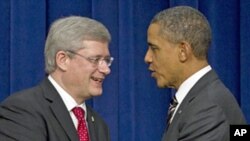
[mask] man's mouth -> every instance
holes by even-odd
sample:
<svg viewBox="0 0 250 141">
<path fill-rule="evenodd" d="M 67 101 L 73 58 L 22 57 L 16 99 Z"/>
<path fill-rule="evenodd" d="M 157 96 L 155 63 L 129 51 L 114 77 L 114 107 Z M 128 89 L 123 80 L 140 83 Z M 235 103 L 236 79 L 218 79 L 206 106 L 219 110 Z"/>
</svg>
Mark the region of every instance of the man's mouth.
<svg viewBox="0 0 250 141">
<path fill-rule="evenodd" d="M 155 71 L 151 71 L 151 77 L 155 77 L 155 73 L 156 75 Z"/>
<path fill-rule="evenodd" d="M 97 82 L 102 83 L 104 79 L 105 78 L 100 78 L 92 76 L 91 79 Z"/>
<path fill-rule="evenodd" d="M 154 70 L 151 68 L 147 69 L 151 72 L 151 77 L 155 77 L 155 72 L 156 74 L 155 70 Z"/>
</svg>

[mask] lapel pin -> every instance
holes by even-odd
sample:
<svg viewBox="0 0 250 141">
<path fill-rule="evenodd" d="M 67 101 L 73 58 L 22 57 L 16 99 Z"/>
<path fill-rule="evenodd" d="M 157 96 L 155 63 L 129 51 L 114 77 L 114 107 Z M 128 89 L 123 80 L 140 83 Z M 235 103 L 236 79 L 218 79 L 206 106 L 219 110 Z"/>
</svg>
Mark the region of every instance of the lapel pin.
<svg viewBox="0 0 250 141">
<path fill-rule="evenodd" d="M 179 110 L 178 113 L 181 114 L 182 112 L 182 110 Z"/>
</svg>

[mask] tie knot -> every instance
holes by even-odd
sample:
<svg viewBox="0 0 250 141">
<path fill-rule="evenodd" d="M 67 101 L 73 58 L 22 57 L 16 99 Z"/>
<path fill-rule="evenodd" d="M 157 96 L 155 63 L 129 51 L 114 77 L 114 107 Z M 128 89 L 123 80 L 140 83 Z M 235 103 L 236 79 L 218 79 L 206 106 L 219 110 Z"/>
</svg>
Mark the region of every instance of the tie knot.
<svg viewBox="0 0 250 141">
<path fill-rule="evenodd" d="M 175 96 L 174 96 L 170 102 L 171 105 L 175 107 L 178 105 L 178 102 Z"/>
<path fill-rule="evenodd" d="M 83 120 L 85 115 L 85 114 L 84 110 L 80 107 L 76 107 L 72 109 L 72 110 L 78 121 Z"/>
<path fill-rule="evenodd" d="M 170 104 L 168 110 L 168 115 L 167 124 L 169 125 L 171 123 L 172 117 L 176 108 L 178 104 L 178 102 L 175 96 L 174 96 L 170 102 Z"/>
</svg>

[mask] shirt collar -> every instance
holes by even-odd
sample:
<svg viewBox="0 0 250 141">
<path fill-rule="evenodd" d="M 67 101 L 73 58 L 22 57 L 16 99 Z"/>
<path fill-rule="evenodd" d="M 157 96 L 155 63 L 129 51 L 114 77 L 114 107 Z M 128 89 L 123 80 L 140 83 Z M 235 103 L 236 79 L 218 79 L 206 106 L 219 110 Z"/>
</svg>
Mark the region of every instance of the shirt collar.
<svg viewBox="0 0 250 141">
<path fill-rule="evenodd" d="M 87 116 L 87 110 L 85 102 L 79 105 L 77 103 L 69 93 L 67 92 L 55 81 L 51 75 L 49 75 L 48 78 L 49 80 L 55 88 L 61 97 L 64 103 L 65 104 L 68 111 L 71 112 L 71 110 L 75 107 L 80 107 L 84 109 L 85 113 L 85 120 Z"/>
<path fill-rule="evenodd" d="M 182 83 L 176 93 L 176 97 L 179 104 L 177 105 L 181 105 L 180 104 L 191 89 L 197 82 L 199 79 L 212 69 L 210 65 L 208 65 L 192 75 Z"/>
</svg>

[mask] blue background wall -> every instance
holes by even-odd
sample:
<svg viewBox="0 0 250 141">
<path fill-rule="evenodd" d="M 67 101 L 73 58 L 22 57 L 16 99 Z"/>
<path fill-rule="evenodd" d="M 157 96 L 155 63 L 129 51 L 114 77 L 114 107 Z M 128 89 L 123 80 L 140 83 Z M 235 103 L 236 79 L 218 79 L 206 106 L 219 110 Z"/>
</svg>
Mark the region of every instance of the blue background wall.
<svg viewBox="0 0 250 141">
<path fill-rule="evenodd" d="M 211 64 L 227 87 L 233 92 L 246 116 L 249 123 L 250 121 L 250 94 L 249 90 L 250 86 L 250 73 L 249 69 L 250 63 L 250 50 L 249 46 L 250 38 L 250 0 L 159 0 L 1 0 L 0 5 L 0 68 L 0 102 L 13 92 L 36 85 L 40 81 L 44 78 L 44 58 L 43 53 L 45 41 L 49 26 L 55 19 L 66 16 L 73 15 L 78 15 L 90 17 L 101 21 L 110 31 L 112 35 L 112 42 L 110 46 L 111 53 L 115 58 L 114 65 L 111 66 L 112 72 L 104 84 L 104 91 L 103 96 L 87 101 L 104 117 L 110 128 L 112 141 L 145 141 L 160 140 L 164 127 L 167 109 L 169 103 L 171 90 L 169 89 L 158 89 L 156 85 L 155 80 L 151 78 L 143 59 L 147 48 L 146 35 L 148 25 L 152 17 L 158 12 L 166 8 L 178 5 L 188 5 L 198 9 L 206 15 L 213 29 L 213 42 L 210 51 L 209 59 Z"/>
</svg>

